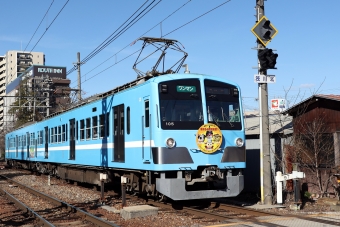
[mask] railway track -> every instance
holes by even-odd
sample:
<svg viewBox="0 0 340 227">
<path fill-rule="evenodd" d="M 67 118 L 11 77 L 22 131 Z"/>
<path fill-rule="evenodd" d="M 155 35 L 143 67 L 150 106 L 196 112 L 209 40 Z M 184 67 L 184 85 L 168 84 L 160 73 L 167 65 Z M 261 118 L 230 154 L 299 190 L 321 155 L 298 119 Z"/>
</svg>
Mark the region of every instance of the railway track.
<svg viewBox="0 0 340 227">
<path fill-rule="evenodd" d="M 211 203 L 204 206 L 175 203 L 170 203 L 166 204 L 150 200 L 146 200 L 149 205 L 159 207 L 159 219 L 164 220 L 164 217 L 174 216 L 178 216 L 178 219 L 183 219 L 192 223 L 197 223 L 205 225 L 217 224 L 236 225 L 239 223 L 247 223 L 250 227 L 252 224 L 263 225 L 265 222 L 269 224 L 271 220 L 286 220 L 301 219 L 311 221 L 315 223 L 326 224 L 337 226 L 339 226 L 340 224 L 337 220 L 328 218 L 328 220 L 321 216 L 317 217 L 306 214 L 300 215 L 286 214 L 282 214 L 260 210 L 255 210 L 250 208 L 242 207 L 235 205 L 225 204 L 229 202 L 221 200 L 208 201 Z M 85 219 L 80 214 L 76 214 L 71 208 L 63 207 L 66 211 L 67 217 L 56 219 L 55 217 L 52 224 L 57 224 L 62 222 L 66 222 L 72 224 L 72 226 L 80 225 L 84 221 L 90 223 L 82 224 L 82 225 L 91 226 L 91 223 Z M 87 206 L 85 201 L 76 200 L 67 201 L 77 207 L 84 207 L 83 210 L 91 211 L 93 215 L 103 215 L 102 217 L 107 218 L 107 216 L 101 212 L 93 212 L 95 210 L 101 206 L 91 207 Z M 129 223 L 136 223 L 145 224 L 146 219 L 126 221 L 119 220 L 118 215 L 116 215 L 115 218 L 111 217 L 106 220 L 114 220 L 118 225 L 129 226 Z M 29 178 L 25 177 L 25 179 L 31 179 L 25 183 L 31 186 L 38 190 L 43 186 L 37 176 Z M 145 198 L 139 198 L 135 196 L 126 195 L 130 205 L 134 205 L 145 204 Z M 106 192 L 106 202 L 111 206 L 114 204 L 120 204 L 117 196 L 113 196 L 112 192 Z M 27 223 L 32 223 L 33 216 L 26 208 L 22 215 L 22 219 L 26 219 Z M 12 173 L 6 175 L 12 177 L 25 175 L 27 173 L 13 171 Z M 48 190 L 45 189 L 44 193 L 50 194 Z M 149 219 L 156 221 L 157 217 Z M 70 185 L 66 188 L 71 188 L 74 186 Z M 138 200 L 138 202 L 134 202 L 131 200 Z M 46 175 L 43 180 L 46 182 Z M 53 205 L 59 207 L 63 205 Z M 45 188 L 54 188 L 53 186 Z M 268 216 L 261 218 L 258 218 L 262 216 Z M 171 226 L 179 226 L 177 225 L 168 225 Z M 72 196 L 78 196 L 76 194 Z M 64 197 L 59 197 L 60 199 Z"/>
<path fill-rule="evenodd" d="M 9 188 L 12 188 L 11 193 L 6 190 L 2 187 L 0 189 L 2 194 L 9 200 L 26 213 L 26 215 L 32 217 L 39 226 L 54 226 L 63 225 L 67 224 L 71 226 L 98 226 L 107 227 L 118 226 L 113 223 L 108 222 L 89 213 L 79 208 L 59 200 L 13 180 L 4 176 L 0 175 L 0 177 L 10 183 Z M 25 193 L 19 192 L 17 190 L 24 190 Z M 38 199 L 40 201 L 37 203 Z"/>
</svg>

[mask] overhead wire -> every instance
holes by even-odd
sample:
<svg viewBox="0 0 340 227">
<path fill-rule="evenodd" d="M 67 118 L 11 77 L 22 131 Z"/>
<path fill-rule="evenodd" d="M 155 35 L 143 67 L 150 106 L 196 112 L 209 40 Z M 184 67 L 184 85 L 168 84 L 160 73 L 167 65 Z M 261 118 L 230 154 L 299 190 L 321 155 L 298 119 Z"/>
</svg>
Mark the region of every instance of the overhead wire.
<svg viewBox="0 0 340 227">
<path fill-rule="evenodd" d="M 169 32 L 162 36 L 163 37 L 164 37 L 182 28 L 196 20 L 204 16 L 222 6 L 231 1 L 232 0 L 228 0 L 224 2 L 208 11 L 195 18 L 184 24 Z M 136 53 L 140 51 L 140 49 L 139 49 L 121 60 L 120 61 L 113 64 L 101 71 L 92 76 L 84 81 L 84 82 L 88 81 L 93 78 L 104 72 L 112 67 L 117 64 L 130 57 Z M 109 59 L 111 58 L 121 51 L 127 47 L 127 46 L 121 50 L 109 58 Z M 159 24 L 162 22 L 159 22 L 158 24 L 154 26 L 151 30 Z M 177 9 L 174 13 L 179 10 Z M 101 66 L 104 62 L 100 64 Z M 90 70 L 93 71 L 94 69 Z M 86 73 L 84 76 L 87 75 Z M 172 12 L 171 16 L 173 14 Z M 170 16 L 169 14 L 168 18 Z M 130 45 L 129 43 L 128 47 Z M 76 87 L 75 85 L 74 89 Z M 185 4 L 182 6 L 183 7 Z M 108 59 L 105 61 L 106 62 Z"/>
<path fill-rule="evenodd" d="M 47 31 L 51 26 L 62 11 L 68 3 L 70 1 L 68 0 L 67 1 L 64 5 L 60 10 L 57 15 L 56 15 L 52 21 L 41 36 L 34 46 L 30 52 L 32 52 L 36 46 L 40 41 Z"/>
<path fill-rule="evenodd" d="M 54 18 L 53 20 L 46 29 L 44 33 L 41 36 L 34 46 L 29 53 L 29 54 L 32 53 L 32 52 L 37 45 L 40 41 L 47 31 L 51 26 L 54 22 L 61 12 L 65 7 L 69 1 L 70 0 L 67 0 L 67 1 L 58 13 Z M 47 13 L 51 7 L 53 2 L 52 2 L 49 8 L 48 7 L 48 11 L 46 12 L 44 17 L 42 18 L 44 19 Z M 13 77 L 17 72 L 17 66 L 15 69 L 15 74 L 14 72 Z M 40 26 L 40 24 L 43 22 L 41 21 L 37 29 L 36 28 L 36 32 L 37 30 Z M 31 39 L 32 39 L 34 35 L 33 35 Z M 12 69 L 11 73 L 13 71 Z"/>
<path fill-rule="evenodd" d="M 131 17 L 137 13 L 145 3 L 137 10 L 134 12 L 132 16 L 131 16 L 114 32 L 93 51 L 82 60 L 81 59 L 81 64 L 84 64 L 95 56 L 110 44 L 121 35 L 125 32 L 133 25 L 136 23 L 147 14 L 151 10 L 163 0 L 160 0 L 148 10 L 147 9 L 157 0 L 153 0 L 151 3 L 136 16 L 126 25 L 119 31 L 118 30 L 131 19 Z M 73 67 L 67 72 L 67 76 L 68 75 L 75 71 L 77 67 Z M 117 34 L 114 33 L 118 32 L 117 33 Z"/>
<path fill-rule="evenodd" d="M 28 43 L 24 49 L 24 52 L 32 40 L 40 26 L 45 18 L 54 2 L 54 0 L 52 0 L 52 1 L 44 16 L 43 17 L 35 31 L 30 39 Z"/>
<path fill-rule="evenodd" d="M 188 1 L 174 11 L 161 21 L 145 32 L 136 39 L 137 40 L 142 37 L 157 26 L 166 20 L 177 12 L 191 1 L 192 0 L 188 0 Z M 132 45 L 131 44 L 131 43 L 121 49 L 113 55 L 95 67 L 93 68 L 88 72 L 81 76 L 81 78 L 85 77 L 87 75 L 97 68 L 102 65 L 109 60 L 114 57 L 125 49 Z"/>
</svg>

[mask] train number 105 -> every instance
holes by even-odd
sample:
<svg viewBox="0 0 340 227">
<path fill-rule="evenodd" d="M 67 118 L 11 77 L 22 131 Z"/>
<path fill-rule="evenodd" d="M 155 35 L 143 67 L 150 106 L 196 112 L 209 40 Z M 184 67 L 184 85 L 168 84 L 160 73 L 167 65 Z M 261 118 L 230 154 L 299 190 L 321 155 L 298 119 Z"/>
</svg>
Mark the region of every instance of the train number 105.
<svg viewBox="0 0 340 227">
<path fill-rule="evenodd" d="M 166 124 L 165 122 L 166 126 L 174 126 L 174 122 L 166 122 Z"/>
</svg>

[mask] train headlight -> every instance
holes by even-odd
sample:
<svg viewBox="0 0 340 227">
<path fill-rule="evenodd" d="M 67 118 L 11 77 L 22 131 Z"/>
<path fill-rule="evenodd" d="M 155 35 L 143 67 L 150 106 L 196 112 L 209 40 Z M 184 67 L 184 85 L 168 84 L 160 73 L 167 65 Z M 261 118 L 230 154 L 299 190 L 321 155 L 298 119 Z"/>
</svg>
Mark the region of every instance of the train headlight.
<svg viewBox="0 0 340 227">
<path fill-rule="evenodd" d="M 237 138 L 235 142 L 238 147 L 242 147 L 244 144 L 244 143 L 243 139 L 239 138 Z"/>
<path fill-rule="evenodd" d="M 166 146 L 169 148 L 173 148 L 175 146 L 176 142 L 173 138 L 170 138 L 166 139 Z"/>
</svg>

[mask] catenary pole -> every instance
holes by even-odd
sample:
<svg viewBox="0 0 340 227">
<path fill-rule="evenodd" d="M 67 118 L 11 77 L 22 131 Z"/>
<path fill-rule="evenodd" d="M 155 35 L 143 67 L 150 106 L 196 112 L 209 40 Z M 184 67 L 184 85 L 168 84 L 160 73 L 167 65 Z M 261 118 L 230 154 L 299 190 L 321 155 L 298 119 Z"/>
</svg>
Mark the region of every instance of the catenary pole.
<svg viewBox="0 0 340 227">
<path fill-rule="evenodd" d="M 78 98 L 78 101 L 81 101 L 82 100 L 81 93 L 81 76 L 80 67 L 82 63 L 81 64 L 80 57 L 80 52 L 77 52 L 77 62 L 75 63 L 73 63 L 76 68 L 77 68 L 78 76 L 78 94 L 77 92 L 78 96 L 77 94 Z"/>
<path fill-rule="evenodd" d="M 261 190 L 261 203 L 267 205 L 272 204 L 272 193 L 271 174 L 270 151 L 269 126 L 268 103 L 268 88 L 267 83 L 259 83 L 258 86 L 259 95 L 260 119 L 260 168 Z M 255 6 L 256 12 L 257 20 L 258 22 L 263 15 L 264 17 L 264 0 L 256 0 L 256 8 Z M 260 68 L 260 63 L 259 66 L 258 75 L 267 75 L 267 71 Z M 259 40 L 257 43 L 257 52 L 261 49 L 265 48 Z"/>
</svg>

